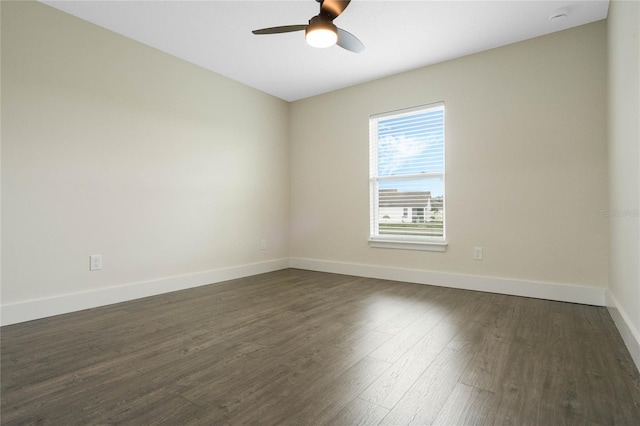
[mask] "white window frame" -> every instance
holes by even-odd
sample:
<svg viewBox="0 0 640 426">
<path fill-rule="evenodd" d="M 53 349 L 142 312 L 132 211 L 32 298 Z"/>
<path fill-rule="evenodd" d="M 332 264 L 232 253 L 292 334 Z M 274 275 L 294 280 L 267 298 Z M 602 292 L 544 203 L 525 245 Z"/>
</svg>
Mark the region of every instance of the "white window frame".
<svg viewBox="0 0 640 426">
<path fill-rule="evenodd" d="M 404 249 L 442 252 L 446 251 L 447 244 L 446 237 L 446 206 L 445 183 L 446 165 L 440 173 L 426 173 L 389 176 L 378 176 L 378 130 L 377 123 L 379 119 L 442 108 L 445 115 L 444 101 L 410 108 L 373 115 L 370 118 L 370 174 L 369 178 L 370 186 L 370 228 L 369 247 L 379 248 Z M 379 235 L 379 183 L 397 180 L 414 180 L 425 179 L 434 177 L 441 177 L 443 181 L 443 204 L 442 208 L 443 220 L 443 237 L 431 237 L 412 235 Z M 446 153 L 446 133 L 443 148 L 443 160 Z M 443 115 L 443 127 L 447 116 Z"/>
</svg>

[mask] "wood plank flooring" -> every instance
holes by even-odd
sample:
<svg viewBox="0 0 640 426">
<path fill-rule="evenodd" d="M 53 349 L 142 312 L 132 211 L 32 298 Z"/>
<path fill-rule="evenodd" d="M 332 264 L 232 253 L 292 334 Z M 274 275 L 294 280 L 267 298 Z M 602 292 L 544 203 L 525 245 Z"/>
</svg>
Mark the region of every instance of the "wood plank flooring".
<svg viewBox="0 0 640 426">
<path fill-rule="evenodd" d="M 451 425 L 480 424 L 513 425 L 640 425 L 640 376 L 605 308 L 291 269 L 1 328 L 1 424 L 10 425 L 164 424 L 169 425 L 257 424 L 262 425 L 388 425 L 423 424 Z"/>
</svg>

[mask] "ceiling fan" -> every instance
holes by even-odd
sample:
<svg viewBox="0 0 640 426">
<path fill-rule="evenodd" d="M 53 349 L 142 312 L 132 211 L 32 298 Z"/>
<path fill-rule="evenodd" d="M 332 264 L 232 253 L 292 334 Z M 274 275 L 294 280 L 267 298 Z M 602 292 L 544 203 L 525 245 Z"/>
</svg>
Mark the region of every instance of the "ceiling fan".
<svg viewBox="0 0 640 426">
<path fill-rule="evenodd" d="M 308 44 L 314 47 L 321 48 L 329 47 L 335 44 L 349 51 L 356 53 L 362 52 L 365 48 L 363 44 L 357 37 L 333 24 L 333 20 L 343 13 L 351 0 L 316 0 L 320 5 L 320 13 L 310 19 L 308 24 L 304 25 L 291 25 L 266 28 L 252 31 L 252 33 L 257 35 L 285 33 L 305 30 L 305 38 Z"/>
</svg>

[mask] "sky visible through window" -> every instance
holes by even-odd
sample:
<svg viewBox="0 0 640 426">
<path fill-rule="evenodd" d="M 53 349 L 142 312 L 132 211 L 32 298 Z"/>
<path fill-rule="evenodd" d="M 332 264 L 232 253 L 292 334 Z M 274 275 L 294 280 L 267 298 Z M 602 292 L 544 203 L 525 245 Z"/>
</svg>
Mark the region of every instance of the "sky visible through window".
<svg viewBox="0 0 640 426">
<path fill-rule="evenodd" d="M 441 107 L 433 110 L 411 113 L 385 118 L 378 119 L 378 177 L 391 176 L 410 175 L 414 179 L 386 181 L 379 181 L 379 189 L 396 189 L 401 192 L 410 191 L 430 191 L 433 198 L 443 195 L 443 181 L 441 176 L 415 180 L 416 176 L 425 173 L 444 173 L 444 111 Z"/>
</svg>

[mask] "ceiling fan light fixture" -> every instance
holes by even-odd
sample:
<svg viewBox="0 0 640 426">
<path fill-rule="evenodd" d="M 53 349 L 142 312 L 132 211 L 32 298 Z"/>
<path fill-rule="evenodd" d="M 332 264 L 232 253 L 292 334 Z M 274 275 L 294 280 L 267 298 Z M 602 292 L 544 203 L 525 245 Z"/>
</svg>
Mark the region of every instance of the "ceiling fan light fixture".
<svg viewBox="0 0 640 426">
<path fill-rule="evenodd" d="M 325 48 L 336 45 L 343 49 L 355 53 L 363 52 L 365 48 L 363 44 L 357 37 L 333 24 L 334 19 L 341 15 L 350 3 L 351 0 L 316 0 L 320 6 L 320 13 L 309 20 L 307 25 L 287 25 L 253 30 L 252 33 L 256 35 L 277 34 L 301 31 L 305 30 L 305 37 L 306 41 L 310 46 L 318 48 Z"/>
<path fill-rule="evenodd" d="M 309 23 L 305 31 L 305 39 L 310 46 L 318 48 L 325 48 L 330 47 L 336 44 L 338 38 L 337 31 L 337 27 L 329 21 L 324 20 L 318 17 L 314 17 Z"/>
</svg>

